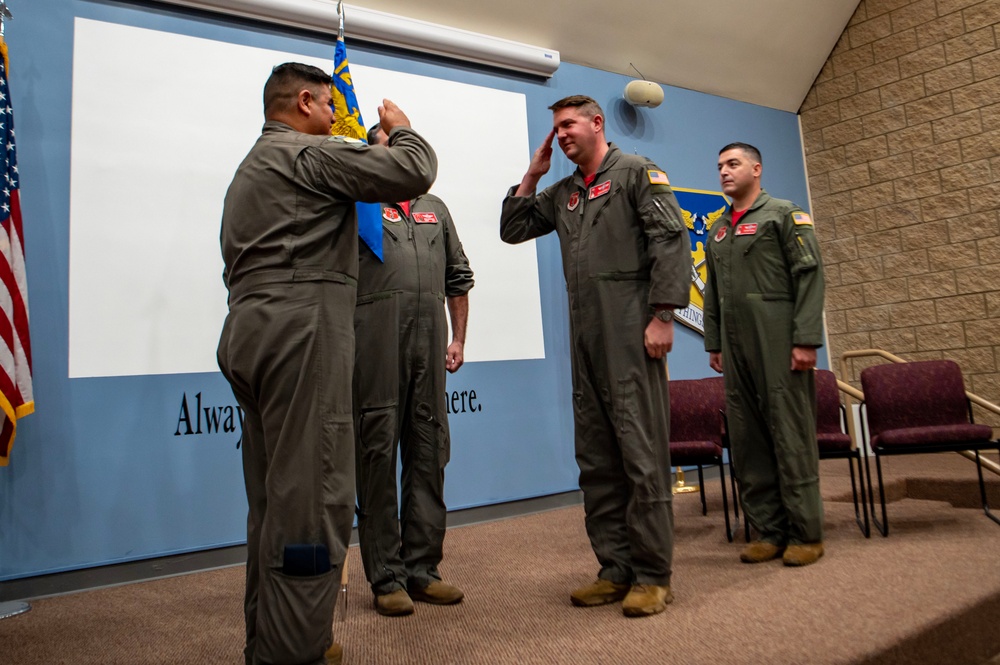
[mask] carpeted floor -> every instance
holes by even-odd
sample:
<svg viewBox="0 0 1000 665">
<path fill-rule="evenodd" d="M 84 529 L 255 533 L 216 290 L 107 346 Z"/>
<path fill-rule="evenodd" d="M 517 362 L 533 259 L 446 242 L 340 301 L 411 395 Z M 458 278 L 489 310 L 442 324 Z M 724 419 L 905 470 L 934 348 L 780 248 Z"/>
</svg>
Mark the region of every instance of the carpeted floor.
<svg viewBox="0 0 1000 665">
<path fill-rule="evenodd" d="M 681 663 L 687 664 L 985 663 L 1000 652 L 1000 565 L 1000 528 L 975 508 L 955 508 L 977 498 L 973 463 L 951 454 L 888 459 L 890 537 L 865 539 L 854 523 L 845 461 L 822 462 L 827 554 L 816 566 L 793 570 L 775 562 L 751 566 L 738 562 L 739 543 L 725 542 L 717 478 L 709 483 L 709 514 L 702 517 L 697 493 L 675 498 L 674 602 L 663 615 L 642 619 L 624 619 L 619 605 L 582 609 L 570 606 L 568 591 L 594 578 L 597 568 L 584 531 L 582 508 L 574 507 L 448 531 L 444 576 L 466 590 L 466 601 L 454 607 L 419 606 L 412 617 L 385 619 L 374 612 L 356 548 L 351 548 L 347 621 L 334 621 L 335 639 L 346 645 L 345 663 L 388 665 L 508 663 Z M 230 568 L 34 601 L 32 612 L 0 622 L 0 663 L 8 665 L 61 664 L 241 664 L 243 567 Z M 995 504 L 1000 506 L 1000 477 L 989 479 Z"/>
</svg>

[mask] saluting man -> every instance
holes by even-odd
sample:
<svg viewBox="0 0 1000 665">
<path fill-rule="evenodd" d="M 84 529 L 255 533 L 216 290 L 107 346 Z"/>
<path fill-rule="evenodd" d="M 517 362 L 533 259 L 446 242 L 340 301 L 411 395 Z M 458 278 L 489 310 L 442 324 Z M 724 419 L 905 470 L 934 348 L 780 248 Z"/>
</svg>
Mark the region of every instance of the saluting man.
<svg viewBox="0 0 1000 665">
<path fill-rule="evenodd" d="M 692 260 L 681 211 L 664 172 L 644 157 L 628 155 L 606 141 L 604 115 L 595 99 L 573 95 L 553 104 L 553 128 L 533 157 L 520 185 L 511 189 L 503 204 L 500 230 L 503 241 L 514 244 L 556 231 L 561 244 L 564 273 L 568 285 L 576 452 L 585 507 L 587 532 L 601 568 L 596 581 L 571 593 L 572 604 L 585 607 L 622 601 L 625 616 L 640 617 L 662 612 L 673 599 L 670 588 L 673 541 L 673 524 L 668 432 L 668 396 L 664 360 L 674 341 L 673 310 L 688 306 Z M 537 182 L 550 168 L 553 139 L 557 137 L 564 154 L 579 167 L 573 174 L 536 195 Z"/>
<path fill-rule="evenodd" d="M 450 438 L 445 399 L 446 371 L 455 372 L 463 365 L 468 311 L 468 293 L 474 285 L 473 274 L 447 207 L 439 197 L 427 194 L 411 200 L 382 204 L 384 264 L 365 245 L 360 248 L 357 308 L 355 314 L 356 348 L 355 405 L 360 548 L 366 575 L 372 589 L 376 612 L 388 616 L 408 615 L 414 611 L 413 600 L 441 605 L 458 604 L 465 594 L 457 587 L 442 580 L 438 568 L 442 558 L 445 533 L 444 470 L 450 455 Z M 367 133 L 370 146 L 386 145 L 387 137 L 378 124 Z M 401 502 L 397 502 L 397 446 L 402 457 Z M 452 337 L 449 344 L 445 302 L 451 319 Z"/>
<path fill-rule="evenodd" d="M 733 199 L 730 208 L 712 227 L 706 249 L 708 270 L 705 297 L 705 348 L 710 354 L 710 367 L 724 374 L 727 400 L 727 415 L 735 469 L 747 518 L 760 535 L 740 553 L 743 562 L 758 563 L 781 557 L 787 566 L 811 565 L 823 555 L 823 514 L 819 487 L 814 376 L 817 348 L 823 345 L 824 278 L 812 218 L 790 201 L 771 198 L 761 187 L 762 158 L 755 146 L 734 142 L 721 150 L 718 163 L 722 191 Z"/>
</svg>

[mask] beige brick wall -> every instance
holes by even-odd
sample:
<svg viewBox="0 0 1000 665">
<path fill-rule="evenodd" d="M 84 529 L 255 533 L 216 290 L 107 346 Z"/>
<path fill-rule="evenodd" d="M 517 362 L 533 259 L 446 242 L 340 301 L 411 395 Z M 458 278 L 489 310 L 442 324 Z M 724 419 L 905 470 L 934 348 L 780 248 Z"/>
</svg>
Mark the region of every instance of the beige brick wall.
<svg viewBox="0 0 1000 665">
<path fill-rule="evenodd" d="M 968 389 L 1000 404 L 1000 35 L 1000 0 L 863 0 L 800 108 L 814 217 L 827 269 L 827 319 L 831 355 L 839 371 L 839 355 L 847 349 L 878 346 L 909 359 L 949 358 L 961 363 Z M 848 379 L 854 381 L 867 362 L 857 362 Z M 979 413 L 982 422 L 1000 423 Z"/>
</svg>

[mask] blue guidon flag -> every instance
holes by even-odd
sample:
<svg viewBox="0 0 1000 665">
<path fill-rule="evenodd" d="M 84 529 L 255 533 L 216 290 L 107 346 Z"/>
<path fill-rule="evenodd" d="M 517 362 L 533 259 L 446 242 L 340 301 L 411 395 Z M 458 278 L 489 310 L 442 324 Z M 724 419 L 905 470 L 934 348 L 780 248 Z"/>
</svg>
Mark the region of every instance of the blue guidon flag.
<svg viewBox="0 0 1000 665">
<path fill-rule="evenodd" d="M 730 203 L 723 193 L 674 187 L 673 191 L 681 208 L 691 244 L 693 263 L 691 279 L 690 304 L 687 308 L 675 311 L 675 319 L 704 335 L 704 295 L 707 270 L 705 246 L 712 225 L 725 213 Z"/>
<path fill-rule="evenodd" d="M 344 36 L 344 14 L 341 0 L 337 9 L 340 20 L 338 37 L 335 48 L 333 80 L 331 91 L 334 107 L 334 123 L 331 128 L 331 135 L 367 142 L 367 134 L 356 96 L 350 72 Z M 379 259 L 383 261 L 381 210 L 380 204 L 358 202 L 356 206 L 359 232 L 359 236 Z"/>
</svg>

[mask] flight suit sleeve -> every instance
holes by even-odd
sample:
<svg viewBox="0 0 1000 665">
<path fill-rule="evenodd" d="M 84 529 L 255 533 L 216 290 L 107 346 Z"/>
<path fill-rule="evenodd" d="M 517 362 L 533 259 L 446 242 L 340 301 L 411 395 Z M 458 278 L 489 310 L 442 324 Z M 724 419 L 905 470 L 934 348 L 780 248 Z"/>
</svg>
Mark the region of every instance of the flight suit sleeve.
<svg viewBox="0 0 1000 665">
<path fill-rule="evenodd" d="M 449 298 L 466 294 L 473 288 L 474 284 L 473 274 L 449 211 L 444 217 L 445 225 L 444 230 L 446 237 L 445 295 Z"/>
<path fill-rule="evenodd" d="M 808 214 L 798 209 L 794 209 L 785 215 L 782 226 L 782 244 L 786 260 L 790 270 L 795 305 L 793 314 L 792 343 L 796 346 L 819 347 L 823 345 L 823 331 L 824 279 L 820 254 L 812 219 Z"/>
<path fill-rule="evenodd" d="M 720 308 L 715 268 L 711 249 L 706 241 L 705 253 L 706 267 L 706 273 L 703 311 L 704 333 L 704 348 L 708 353 L 721 351 Z M 715 237 L 710 231 L 709 237 Z"/>
<path fill-rule="evenodd" d="M 649 305 L 664 305 L 680 309 L 688 306 L 690 297 L 692 261 L 690 241 L 686 232 L 680 207 L 663 171 L 650 162 L 640 170 L 633 170 L 632 177 L 633 201 L 641 221 L 648 244 L 651 277 Z"/>
<path fill-rule="evenodd" d="M 556 219 L 552 202 L 554 186 L 546 189 L 540 193 L 525 197 L 514 196 L 518 186 L 514 186 L 508 192 L 502 206 L 500 226 L 500 236 L 504 243 L 516 244 L 545 235 L 556 229 Z"/>
<path fill-rule="evenodd" d="M 306 181 L 318 189 L 329 192 L 343 199 L 373 203 L 410 200 L 426 193 L 437 177 L 437 157 L 432 147 L 418 134 L 410 128 L 398 127 L 393 129 L 389 137 L 388 146 L 369 146 L 361 142 L 348 141 L 342 137 L 328 137 L 321 144 L 304 149 L 300 155 L 298 167 Z"/>
</svg>

